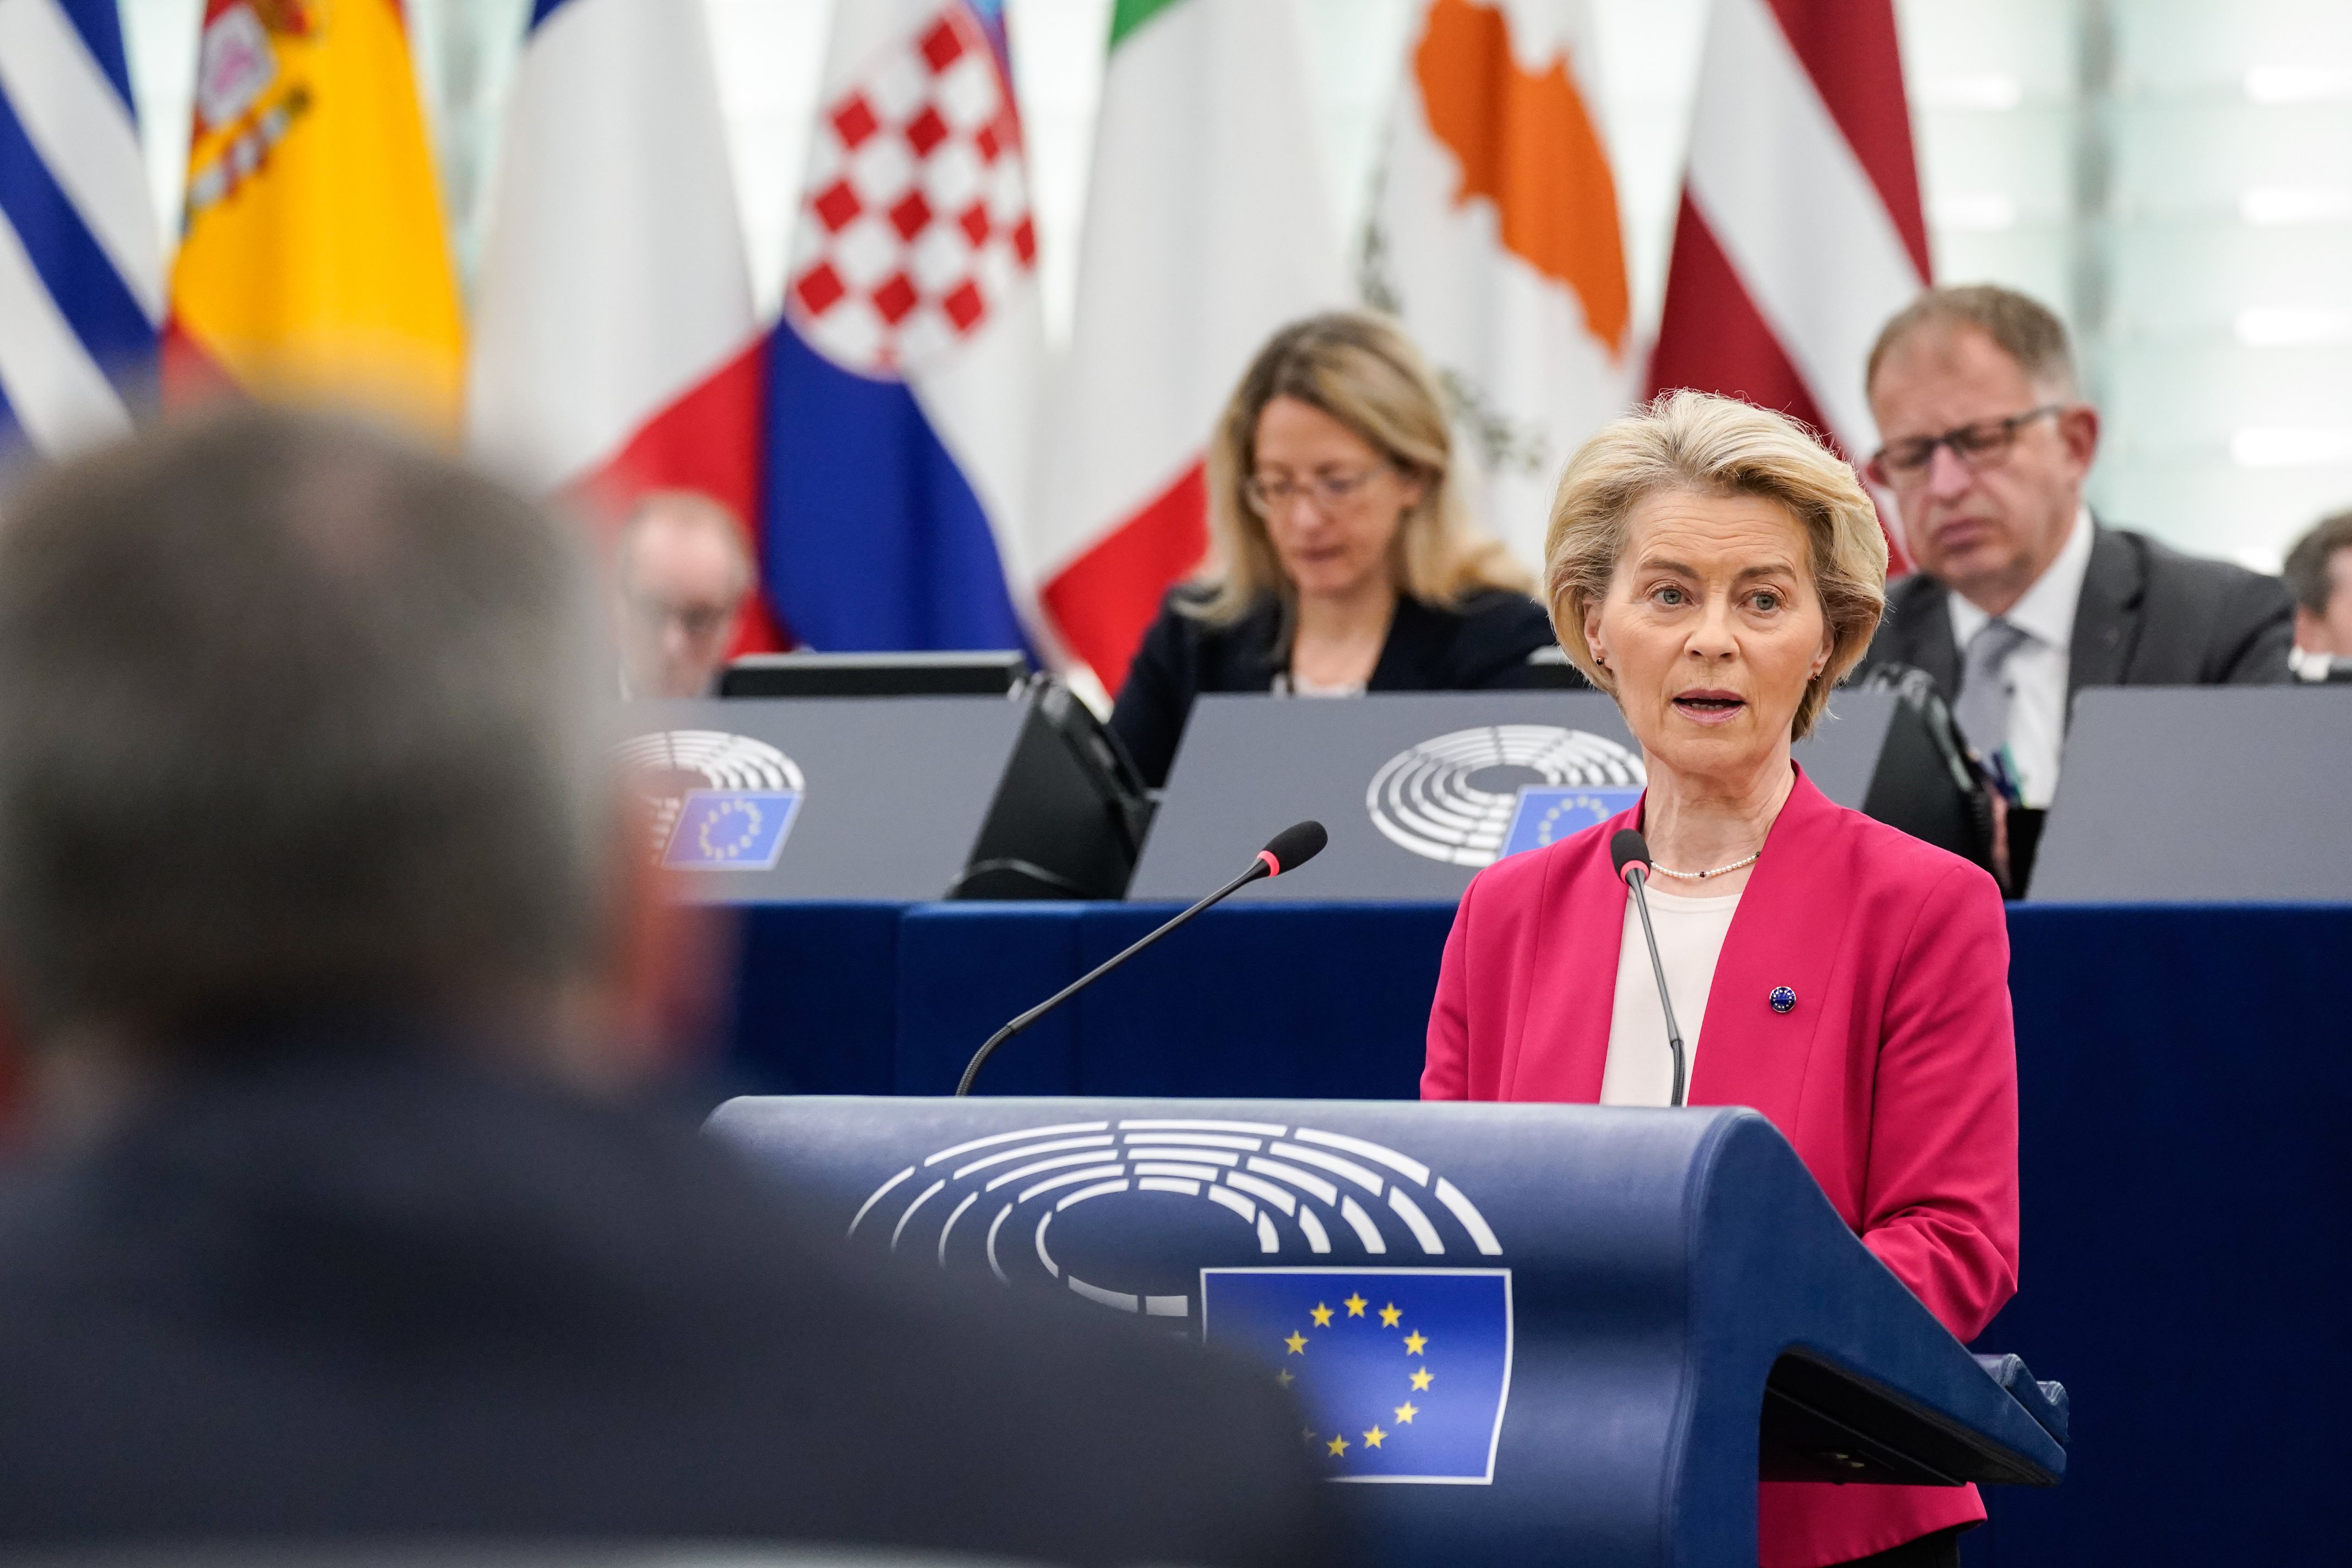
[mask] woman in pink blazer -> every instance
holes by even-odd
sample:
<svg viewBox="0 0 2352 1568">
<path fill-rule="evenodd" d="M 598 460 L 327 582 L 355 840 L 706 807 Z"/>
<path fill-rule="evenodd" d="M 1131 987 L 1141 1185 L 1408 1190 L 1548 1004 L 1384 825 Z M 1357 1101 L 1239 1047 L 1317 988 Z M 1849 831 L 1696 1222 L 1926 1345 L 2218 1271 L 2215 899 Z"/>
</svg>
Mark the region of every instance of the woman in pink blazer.
<svg viewBox="0 0 2352 1568">
<path fill-rule="evenodd" d="M 1831 689 L 1865 650 L 1884 605 L 1885 551 L 1874 506 L 1847 467 L 1785 417 L 1727 399 L 1683 392 L 1601 430 L 1572 460 L 1558 491 L 1547 547 L 1547 585 L 1556 629 L 1569 656 L 1617 700 L 1643 752 L 1648 789 L 1631 811 L 1550 847 L 1499 862 L 1473 880 L 1450 934 L 1429 1027 L 1423 1098 L 1666 1105 L 1673 1075 L 1663 1007 L 1608 845 L 1619 828 L 1640 827 L 1652 852 L 1651 906 L 1689 1066 L 1688 1103 L 1750 1105 L 1775 1122 L 1862 1241 L 1960 1339 L 1973 1338 L 2015 1290 L 2018 1259 L 2015 1072 L 2003 905 L 1981 869 L 1827 800 L 1790 759 L 1790 745 L 1820 719 Z M 1974 1489 L 1761 1485 L 1762 1568 L 1861 1563 L 1957 1564 L 1957 1532 L 1985 1517 Z"/>
</svg>

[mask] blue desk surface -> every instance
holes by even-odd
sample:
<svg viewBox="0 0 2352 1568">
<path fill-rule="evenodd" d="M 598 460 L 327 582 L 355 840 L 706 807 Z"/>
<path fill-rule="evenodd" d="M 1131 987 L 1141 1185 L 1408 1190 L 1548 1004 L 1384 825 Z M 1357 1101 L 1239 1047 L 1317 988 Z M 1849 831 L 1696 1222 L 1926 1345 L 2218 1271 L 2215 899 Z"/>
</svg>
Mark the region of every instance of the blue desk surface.
<svg viewBox="0 0 2352 1568">
<path fill-rule="evenodd" d="M 2321 1561 L 2333 1558 L 2341 1529 L 2330 1508 L 2344 1390 L 2352 1387 L 2352 1339 L 2341 1328 L 2352 1268 L 2346 1257 L 2347 1173 L 2341 1124 L 2352 1103 L 2352 1055 L 2342 1051 L 2352 965 L 2352 908 L 2320 906 L 2032 906 L 2010 910 L 2022 1109 L 2022 1293 L 1980 1341 L 2066 1383 L 2076 1397 L 2075 1464 L 2057 1491 L 1995 1493 L 1992 1527 L 1967 1538 L 1971 1560 L 2012 1568 L 2089 1562 Z M 1216 909 L 1000 1051 L 980 1080 L 989 1093 L 1372 1099 L 1412 1097 L 1449 905 L 1288 904 Z M 858 905 L 773 906 L 747 912 L 741 984 L 724 1080 L 729 1092 L 948 1093 L 969 1054 L 997 1026 L 1173 912 L 1152 905 Z"/>
</svg>

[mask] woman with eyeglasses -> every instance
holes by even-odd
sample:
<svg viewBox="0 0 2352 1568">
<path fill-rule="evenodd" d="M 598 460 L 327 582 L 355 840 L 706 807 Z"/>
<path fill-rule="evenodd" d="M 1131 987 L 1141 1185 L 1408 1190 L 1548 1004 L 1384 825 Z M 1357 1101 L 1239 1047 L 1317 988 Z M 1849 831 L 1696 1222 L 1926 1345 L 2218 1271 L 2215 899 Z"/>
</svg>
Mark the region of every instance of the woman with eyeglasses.
<svg viewBox="0 0 2352 1568">
<path fill-rule="evenodd" d="M 1533 581 L 1499 543 L 1473 527 L 1454 481 L 1449 424 L 1433 376 L 1412 342 L 1391 322 L 1368 314 L 1338 311 L 1286 326 L 1258 353 L 1223 413 L 1208 459 L 1213 563 L 1205 574 L 1172 591 L 1131 665 L 1110 721 L 1151 785 L 1162 785 L 1196 694 L 1250 690 L 1313 697 L 1525 685 L 1528 655 L 1552 642 L 1547 614 L 1528 594 Z"/>
</svg>

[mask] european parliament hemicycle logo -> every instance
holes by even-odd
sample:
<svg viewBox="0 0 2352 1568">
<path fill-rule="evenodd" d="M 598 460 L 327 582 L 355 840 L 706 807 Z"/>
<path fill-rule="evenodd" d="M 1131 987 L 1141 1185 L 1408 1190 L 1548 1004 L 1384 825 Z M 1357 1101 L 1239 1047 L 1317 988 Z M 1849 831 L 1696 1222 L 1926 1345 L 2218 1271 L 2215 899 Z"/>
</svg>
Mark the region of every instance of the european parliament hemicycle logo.
<svg viewBox="0 0 2352 1568">
<path fill-rule="evenodd" d="M 753 871 L 772 869 L 778 862 L 806 789 L 800 767 L 776 747 L 750 737 L 717 731 L 662 731 L 634 738 L 618 748 L 619 761 L 649 805 L 653 832 L 652 856 L 657 863 L 672 869 L 701 871 Z"/>
<path fill-rule="evenodd" d="M 1552 725 L 1507 724 L 1454 731 L 1423 742 L 1384 763 L 1368 786 L 1366 804 L 1373 826 L 1394 844 L 1418 856 L 1453 865 L 1480 868 L 1518 847 L 1518 826 L 1526 797 L 1538 791 L 1606 798 L 1625 791 L 1628 804 L 1647 783 L 1643 763 L 1636 753 L 1607 737 Z"/>
<path fill-rule="evenodd" d="M 1046 1123 L 969 1140 L 915 1159 L 872 1190 L 848 1225 L 851 1242 L 899 1254 L 930 1255 L 944 1271 L 979 1281 L 1061 1289 L 1104 1308 L 1159 1319 L 1259 1359 L 1309 1412 L 1302 1436 L 1332 1480 L 1483 1484 L 1493 1479 L 1512 1360 L 1511 1279 L 1501 1241 L 1469 1194 L 1406 1150 L 1310 1126 L 1240 1120 L 1139 1118 Z"/>
<path fill-rule="evenodd" d="M 1309 1415 L 1299 1437 L 1317 1468 L 1337 1481 L 1490 1483 L 1510 1379 L 1513 1327 L 1509 1272 L 1502 1269 L 1348 1269 L 1297 1268 L 1202 1270 L 1204 1338 L 1265 1362 L 1279 1384 L 1299 1396 Z"/>
</svg>

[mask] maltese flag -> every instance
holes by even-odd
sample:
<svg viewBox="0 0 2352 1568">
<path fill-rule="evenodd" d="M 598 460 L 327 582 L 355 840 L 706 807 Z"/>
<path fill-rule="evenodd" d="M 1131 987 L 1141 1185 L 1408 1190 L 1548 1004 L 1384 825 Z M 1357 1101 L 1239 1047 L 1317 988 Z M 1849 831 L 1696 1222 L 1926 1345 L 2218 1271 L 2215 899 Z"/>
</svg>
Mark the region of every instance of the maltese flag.
<svg viewBox="0 0 2352 1568">
<path fill-rule="evenodd" d="M 766 537 L 777 605 L 799 636 L 819 649 L 1026 647 L 1034 645 L 1025 624 L 1026 589 L 1014 542 L 1026 508 L 1033 413 L 1042 353 L 1035 252 L 1019 121 L 1004 52 L 1001 5 L 974 0 L 869 0 L 837 9 L 780 322 L 770 338 Z"/>
<path fill-rule="evenodd" d="M 695 489 L 725 504 L 751 530 L 760 500 L 761 359 L 740 223 L 703 7 L 667 0 L 537 0 L 502 129 L 478 291 L 467 413 L 470 445 L 531 488 L 583 498 L 610 516 L 651 489 Z M 764 605 L 746 616 L 737 651 L 779 646 Z"/>
</svg>

